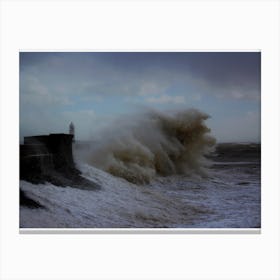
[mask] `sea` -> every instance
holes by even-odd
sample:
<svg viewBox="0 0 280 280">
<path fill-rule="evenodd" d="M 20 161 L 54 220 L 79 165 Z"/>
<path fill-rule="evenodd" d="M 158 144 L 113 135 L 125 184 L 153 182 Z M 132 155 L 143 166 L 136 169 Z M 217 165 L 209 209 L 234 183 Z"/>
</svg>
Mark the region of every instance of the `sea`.
<svg viewBox="0 0 280 280">
<path fill-rule="evenodd" d="M 76 166 L 81 172 L 83 177 L 101 187 L 93 190 L 54 185 L 48 182 L 37 184 L 22 180 L 20 182 L 20 189 L 41 207 L 20 206 L 20 228 L 78 228 L 82 229 L 153 228 L 261 228 L 261 144 L 248 142 L 232 143 L 217 143 L 204 122 L 209 116 L 195 110 L 188 110 L 180 113 L 165 114 L 154 112 L 119 123 L 86 144 L 76 143 L 72 146 Z"/>
</svg>

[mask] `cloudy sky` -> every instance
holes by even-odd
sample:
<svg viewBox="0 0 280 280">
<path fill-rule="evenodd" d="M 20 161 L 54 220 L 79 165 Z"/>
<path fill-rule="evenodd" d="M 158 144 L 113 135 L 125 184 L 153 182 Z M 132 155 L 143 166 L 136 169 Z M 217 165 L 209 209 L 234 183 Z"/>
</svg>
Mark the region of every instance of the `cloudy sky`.
<svg viewBox="0 0 280 280">
<path fill-rule="evenodd" d="M 212 130 L 212 134 L 221 142 L 236 141 L 260 141 L 260 52 L 254 52 L 90 52 L 20 52 L 20 137 L 31 135 L 53 133 L 67 133 L 69 124 L 72 120 L 76 128 L 76 139 L 86 140 L 95 132 L 121 115 L 128 116 L 143 109 L 149 108 L 171 111 L 187 108 L 196 108 L 209 114 L 211 118 L 207 123 Z"/>
</svg>

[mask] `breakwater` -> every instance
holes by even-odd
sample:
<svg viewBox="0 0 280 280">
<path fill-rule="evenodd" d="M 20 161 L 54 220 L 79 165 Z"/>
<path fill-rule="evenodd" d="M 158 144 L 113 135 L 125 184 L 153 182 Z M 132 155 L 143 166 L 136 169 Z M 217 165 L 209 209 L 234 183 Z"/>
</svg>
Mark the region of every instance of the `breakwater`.
<svg viewBox="0 0 280 280">
<path fill-rule="evenodd" d="M 66 186 L 91 190 L 99 188 L 97 185 L 81 176 L 81 172 L 76 167 L 73 158 L 72 147 L 73 135 L 69 134 L 50 134 L 48 135 L 44 135 L 24 137 L 24 144 L 20 146 L 20 179 L 28 181 L 37 184 L 47 182 L 49 182 L 55 185 L 64 187 Z"/>
</svg>

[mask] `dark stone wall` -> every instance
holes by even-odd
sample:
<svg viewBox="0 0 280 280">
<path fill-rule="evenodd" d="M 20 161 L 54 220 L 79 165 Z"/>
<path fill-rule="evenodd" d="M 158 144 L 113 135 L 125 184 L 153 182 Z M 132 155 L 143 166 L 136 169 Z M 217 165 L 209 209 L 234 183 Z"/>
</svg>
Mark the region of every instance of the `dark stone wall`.
<svg viewBox="0 0 280 280">
<path fill-rule="evenodd" d="M 47 181 L 58 186 L 70 186 L 85 189 L 91 189 L 97 186 L 96 185 L 80 176 L 81 172 L 75 167 L 72 150 L 72 145 L 73 135 L 67 134 L 52 134 L 48 135 L 44 135 L 25 137 L 24 140 L 24 144 L 20 146 L 20 179 L 29 181 L 33 183 L 43 183 Z"/>
<path fill-rule="evenodd" d="M 44 135 L 40 136 L 24 137 L 24 143 L 27 149 L 31 145 L 33 150 L 36 154 L 40 153 L 43 154 L 47 153 L 51 153 L 53 157 L 53 162 L 55 169 L 64 169 L 62 170 L 75 168 L 73 158 L 72 149 L 72 145 L 73 135 L 67 134 L 51 134 L 46 136 Z"/>
</svg>

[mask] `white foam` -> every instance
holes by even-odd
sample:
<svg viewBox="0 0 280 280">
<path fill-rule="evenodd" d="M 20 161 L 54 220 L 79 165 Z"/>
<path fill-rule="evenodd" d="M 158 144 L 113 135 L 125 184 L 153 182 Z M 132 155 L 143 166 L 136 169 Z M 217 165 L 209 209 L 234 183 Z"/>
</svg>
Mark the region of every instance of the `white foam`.
<svg viewBox="0 0 280 280">
<path fill-rule="evenodd" d="M 148 185 L 134 185 L 121 178 L 115 177 L 103 171 L 86 164 L 78 163 L 78 167 L 83 173 L 85 177 L 101 185 L 101 190 L 95 191 L 90 191 L 66 187 L 58 187 L 48 183 L 36 185 L 23 181 L 19 183 L 28 196 L 47 208 L 32 209 L 21 207 L 20 215 L 21 227 L 33 227 L 42 228 L 46 227 L 81 228 L 116 228 L 126 227 L 130 228 L 145 227 L 182 227 L 186 228 L 237 227 L 260 227 L 260 189 L 259 172 L 248 173 L 246 168 L 233 173 L 232 168 L 211 170 L 211 177 L 205 177 L 176 175 L 165 177 L 157 177 Z"/>
<path fill-rule="evenodd" d="M 42 204 L 47 209 L 28 209 L 21 206 L 21 226 L 24 227 L 123 227 L 145 227 L 149 225 L 166 225 L 172 223 L 175 218 L 179 213 L 177 208 L 168 197 L 154 191 L 146 186 L 136 186 L 122 179 L 114 177 L 107 173 L 87 165 L 79 165 L 85 177 L 99 183 L 103 189 L 96 191 L 90 191 L 77 189 L 69 187 L 58 187 L 48 183 L 44 184 L 35 185 L 25 181 L 21 181 L 21 188 L 28 196 Z"/>
</svg>

